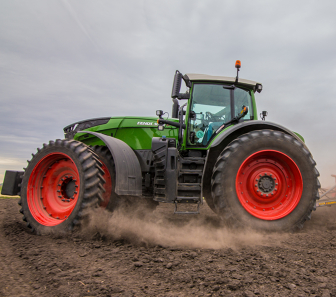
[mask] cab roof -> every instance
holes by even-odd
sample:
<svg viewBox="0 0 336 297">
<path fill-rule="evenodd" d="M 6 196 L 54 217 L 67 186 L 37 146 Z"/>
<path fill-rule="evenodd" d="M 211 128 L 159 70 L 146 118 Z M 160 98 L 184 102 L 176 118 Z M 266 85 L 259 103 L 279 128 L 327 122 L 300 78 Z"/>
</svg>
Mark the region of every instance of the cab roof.
<svg viewBox="0 0 336 297">
<path fill-rule="evenodd" d="M 217 82 L 230 83 L 234 83 L 236 79 L 235 77 L 215 76 L 203 74 L 199 74 L 189 73 L 190 74 L 186 74 L 191 82 L 201 81 L 206 82 Z M 240 78 L 238 80 L 238 84 L 255 90 L 257 85 L 262 85 L 261 83 L 253 81 Z"/>
</svg>

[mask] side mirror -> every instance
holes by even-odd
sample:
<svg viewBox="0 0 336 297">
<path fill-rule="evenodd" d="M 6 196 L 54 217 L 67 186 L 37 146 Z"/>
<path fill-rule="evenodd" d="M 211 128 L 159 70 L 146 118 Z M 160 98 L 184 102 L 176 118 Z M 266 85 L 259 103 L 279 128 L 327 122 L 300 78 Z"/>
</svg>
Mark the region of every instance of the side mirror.
<svg viewBox="0 0 336 297">
<path fill-rule="evenodd" d="M 178 98 L 179 93 L 180 93 L 182 78 L 183 75 L 177 70 L 176 70 L 174 78 L 172 90 L 171 97 L 174 98 Z"/>
<path fill-rule="evenodd" d="M 178 100 L 175 98 L 173 99 L 172 114 L 172 118 L 178 118 L 179 106 Z"/>
<path fill-rule="evenodd" d="M 262 111 L 262 113 L 260 113 L 260 116 L 263 121 L 265 121 L 265 119 L 268 114 L 268 112 L 266 111 Z"/>
</svg>

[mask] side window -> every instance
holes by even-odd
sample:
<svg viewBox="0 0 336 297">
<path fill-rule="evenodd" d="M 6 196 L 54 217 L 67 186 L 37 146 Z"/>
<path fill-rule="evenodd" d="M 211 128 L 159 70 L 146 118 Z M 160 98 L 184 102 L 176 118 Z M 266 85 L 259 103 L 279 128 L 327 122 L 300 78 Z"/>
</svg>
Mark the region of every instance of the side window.
<svg viewBox="0 0 336 297">
<path fill-rule="evenodd" d="M 193 88 L 191 111 L 195 116 L 189 119 L 188 138 L 188 144 L 198 146 L 206 146 L 217 129 L 224 123 L 231 119 L 230 90 L 223 88 L 223 85 L 195 84 Z"/>
<path fill-rule="evenodd" d="M 234 91 L 235 112 L 235 116 L 236 115 L 242 110 L 242 106 L 247 106 L 248 108 L 248 112 L 244 118 L 242 119 L 246 120 L 250 120 L 251 118 L 251 114 L 253 117 L 252 104 L 251 96 L 249 92 L 249 91 L 244 90 L 239 88 L 236 88 Z"/>
</svg>

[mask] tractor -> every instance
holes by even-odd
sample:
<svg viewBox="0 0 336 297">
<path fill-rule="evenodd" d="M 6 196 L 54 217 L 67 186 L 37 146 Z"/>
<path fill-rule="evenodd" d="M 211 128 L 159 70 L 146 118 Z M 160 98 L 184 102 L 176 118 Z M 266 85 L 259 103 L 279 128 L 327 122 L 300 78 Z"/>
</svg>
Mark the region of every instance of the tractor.
<svg viewBox="0 0 336 297">
<path fill-rule="evenodd" d="M 70 230 L 84 219 L 91 209 L 100 206 L 112 212 L 121 206 L 139 203 L 152 210 L 161 202 L 174 204 L 175 214 L 199 213 L 199 207 L 205 200 L 209 207 L 229 226 L 236 228 L 250 228 L 268 232 L 300 230 L 315 208 L 320 186 L 315 162 L 301 135 L 282 126 L 265 120 L 266 112 L 260 114 L 262 118 L 258 120 L 255 94 L 261 92 L 263 87 L 261 83 L 239 78 L 241 64 L 238 59 L 235 66 L 238 74 L 234 77 L 175 73 L 172 90 L 172 113 L 169 119 L 162 110 L 156 110 L 156 117 L 108 117 L 79 121 L 64 128 L 65 138 L 45 143 L 32 157 L 24 171 L 6 171 L 2 191 L 6 195 L 19 195 L 20 211 L 29 228 L 37 234 Z M 182 204 L 194 204 L 194 211 L 181 211 Z M 187 92 L 180 93 L 184 81 Z"/>
</svg>

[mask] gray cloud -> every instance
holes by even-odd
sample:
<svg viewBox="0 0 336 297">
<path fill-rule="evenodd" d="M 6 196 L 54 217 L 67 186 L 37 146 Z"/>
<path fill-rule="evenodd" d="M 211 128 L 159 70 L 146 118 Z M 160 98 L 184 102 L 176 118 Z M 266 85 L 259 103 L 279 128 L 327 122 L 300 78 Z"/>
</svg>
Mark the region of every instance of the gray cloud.
<svg viewBox="0 0 336 297">
<path fill-rule="evenodd" d="M 323 184 L 333 183 L 330 173 L 336 173 L 336 159 L 332 151 L 336 144 L 335 135 L 334 99 L 336 74 L 335 61 L 336 23 L 334 13 L 336 4 L 332 1 L 305 1 L 305 5 L 299 2 L 287 1 L 131 1 L 44 1 L 40 0 L 24 1 L 12 1 L 0 2 L 0 85 L 1 93 L 0 124 L 0 150 L 4 165 L 0 165 L 0 180 L 5 170 L 24 166 L 31 153 L 48 140 L 63 137 L 62 128 L 75 121 L 93 117 L 123 115 L 154 115 L 156 109 L 172 110 L 170 96 L 173 74 L 176 69 L 185 72 L 235 76 L 234 61 L 239 58 L 242 62 L 241 77 L 262 82 L 265 90 L 257 97 L 259 111 L 269 110 L 268 120 L 280 123 L 303 135 L 317 162 Z"/>
</svg>

